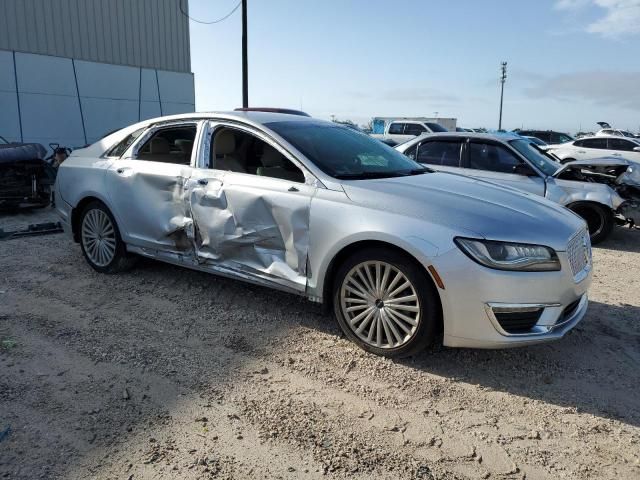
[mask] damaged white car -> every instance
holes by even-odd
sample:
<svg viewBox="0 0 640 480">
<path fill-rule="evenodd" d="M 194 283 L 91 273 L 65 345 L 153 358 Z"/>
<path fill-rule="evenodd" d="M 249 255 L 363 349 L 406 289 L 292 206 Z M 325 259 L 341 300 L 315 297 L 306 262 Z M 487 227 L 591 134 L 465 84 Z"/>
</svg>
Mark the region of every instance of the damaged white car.
<svg viewBox="0 0 640 480">
<path fill-rule="evenodd" d="M 444 133 L 423 136 L 395 148 L 419 163 L 428 165 L 438 170 L 466 175 L 539 195 L 565 206 L 584 218 L 588 225 L 592 243 L 598 243 L 608 236 L 616 223 L 631 226 L 640 225 L 640 164 L 621 158 L 595 158 L 583 161 L 575 161 L 562 165 L 552 156 L 524 137 L 512 134 L 477 134 Z"/>
<path fill-rule="evenodd" d="M 79 242 L 86 261 L 98 272 L 113 273 L 129 268 L 138 255 L 287 291 L 332 306 L 344 334 L 366 350 L 388 356 L 407 355 L 426 346 L 442 333 L 444 345 L 487 348 L 516 346 L 559 339 L 582 319 L 588 306 L 587 292 L 591 279 L 591 250 L 586 226 L 580 218 L 552 202 L 462 176 L 434 172 L 372 138 L 351 129 L 307 117 L 263 112 L 235 112 L 181 115 L 150 120 L 128 127 L 74 153 L 60 167 L 56 187 L 56 208 L 67 231 Z"/>
</svg>

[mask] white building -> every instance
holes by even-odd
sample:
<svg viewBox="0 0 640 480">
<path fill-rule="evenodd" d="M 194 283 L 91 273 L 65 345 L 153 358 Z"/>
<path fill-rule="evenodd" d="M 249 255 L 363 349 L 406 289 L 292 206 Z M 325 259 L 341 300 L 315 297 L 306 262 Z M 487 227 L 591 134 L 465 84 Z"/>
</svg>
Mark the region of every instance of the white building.
<svg viewBox="0 0 640 480">
<path fill-rule="evenodd" d="M 46 145 L 53 142 L 66 146 L 77 147 L 96 141 L 107 133 L 140 120 L 163 115 L 195 111 L 193 75 L 190 71 L 189 19 L 180 12 L 180 0 L 0 0 L 0 119 L 0 135 L 11 141 L 36 142 Z M 186 12 L 188 0 L 182 0 L 183 7 Z"/>
</svg>

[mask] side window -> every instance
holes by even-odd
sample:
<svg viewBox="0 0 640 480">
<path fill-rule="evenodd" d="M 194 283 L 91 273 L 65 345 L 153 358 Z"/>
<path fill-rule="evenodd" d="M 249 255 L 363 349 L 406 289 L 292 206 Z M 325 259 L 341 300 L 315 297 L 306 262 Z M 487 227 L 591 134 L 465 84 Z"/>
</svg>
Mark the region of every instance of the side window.
<svg viewBox="0 0 640 480">
<path fill-rule="evenodd" d="M 629 151 L 633 151 L 635 146 L 639 146 L 634 143 L 627 140 L 615 138 L 608 138 L 608 149 L 613 150 Z"/>
<path fill-rule="evenodd" d="M 135 131 L 128 135 L 120 142 L 114 146 L 106 153 L 105 157 L 121 157 L 126 151 L 133 142 L 144 132 L 145 128 L 142 128 Z"/>
<path fill-rule="evenodd" d="M 408 149 L 404 152 L 404 155 L 414 160 L 415 160 L 416 151 L 417 147 L 418 146 L 414 145 Z"/>
<path fill-rule="evenodd" d="M 574 142 L 573 141 L 573 146 L 579 147 L 583 147 L 584 145 L 584 140 L 578 140 Z"/>
<path fill-rule="evenodd" d="M 522 163 L 517 157 L 504 147 L 496 145 L 483 143 L 469 143 L 469 168 L 504 173 L 513 173 L 516 166 Z"/>
<path fill-rule="evenodd" d="M 459 167 L 460 165 L 460 155 L 462 144 L 461 142 L 432 141 L 430 142 L 424 142 L 419 146 L 416 162 L 444 166 Z"/>
<path fill-rule="evenodd" d="M 552 138 L 552 136 L 550 132 L 536 132 L 536 137 L 550 144 L 555 143 Z"/>
<path fill-rule="evenodd" d="M 389 134 L 403 134 L 404 124 L 402 123 L 396 122 L 392 122 L 389 128 Z"/>
<path fill-rule="evenodd" d="M 608 148 L 607 147 L 607 139 L 605 138 L 593 138 L 589 139 L 582 140 L 582 143 L 583 142 L 581 146 L 585 148 L 604 149 Z"/>
<path fill-rule="evenodd" d="M 560 143 L 566 143 L 571 141 L 572 139 L 572 138 L 564 134 L 558 134 L 557 142 Z"/>
<path fill-rule="evenodd" d="M 405 128 L 404 130 L 404 134 L 407 135 L 414 135 L 416 136 L 426 132 L 426 128 L 423 126 L 419 124 L 414 124 L 408 123 Z"/>
<path fill-rule="evenodd" d="M 216 130 L 213 134 L 210 163 L 211 168 L 233 172 L 280 179 L 300 183 L 305 183 L 304 172 L 273 147 L 251 134 L 237 129 L 223 127 Z"/>
<path fill-rule="evenodd" d="M 184 165 L 190 165 L 191 157 L 196 131 L 196 125 L 179 125 L 181 126 L 169 127 L 160 129 L 149 139 L 145 143 L 138 152 L 137 159 L 141 160 Z"/>
</svg>

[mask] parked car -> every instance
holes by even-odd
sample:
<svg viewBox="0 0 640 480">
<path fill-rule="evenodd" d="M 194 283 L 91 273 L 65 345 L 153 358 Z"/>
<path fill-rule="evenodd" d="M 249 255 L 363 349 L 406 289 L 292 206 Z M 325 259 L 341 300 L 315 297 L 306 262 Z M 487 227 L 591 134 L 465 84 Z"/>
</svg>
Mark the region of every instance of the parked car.
<svg viewBox="0 0 640 480">
<path fill-rule="evenodd" d="M 615 136 L 595 136 L 591 137 L 586 137 L 560 145 L 551 145 L 545 148 L 560 159 L 562 163 L 570 162 L 576 160 L 590 160 L 603 157 L 621 157 L 636 162 L 640 162 L 640 140 Z"/>
<path fill-rule="evenodd" d="M 595 136 L 617 136 L 631 138 L 639 138 L 631 132 L 626 130 L 609 128 L 603 128 L 605 129 L 598 130 L 595 134 Z"/>
<path fill-rule="evenodd" d="M 530 130 L 518 129 L 514 131 L 514 132 L 522 136 L 526 136 L 535 137 L 549 144 L 559 144 L 567 142 L 574 140 L 575 139 L 566 133 L 549 130 Z"/>
<path fill-rule="evenodd" d="M 547 143 L 540 139 L 536 137 L 529 136 L 525 136 L 523 137 L 529 140 L 539 146 L 544 146 L 548 145 Z"/>
<path fill-rule="evenodd" d="M 414 138 L 419 135 L 426 133 L 445 132 L 448 130 L 437 123 L 407 120 L 392 121 L 386 126 L 384 134 L 371 134 L 372 137 L 383 141 L 388 145 L 398 145 Z"/>
<path fill-rule="evenodd" d="M 582 217 L 588 225 L 592 243 L 597 243 L 605 239 L 611 232 L 617 219 L 622 223 L 633 225 L 640 224 L 640 170 L 633 163 L 620 158 L 591 160 L 587 162 L 572 162 L 563 166 L 552 157 L 525 138 L 511 134 L 500 135 L 484 134 L 452 134 L 425 135 L 396 148 L 401 152 L 420 163 L 442 171 L 457 173 L 511 187 L 544 197 L 565 206 Z"/>
<path fill-rule="evenodd" d="M 515 346 L 560 339 L 581 320 L 587 308 L 587 290 L 591 280 L 591 250 L 586 226 L 580 218 L 550 201 L 483 182 L 428 169 L 367 135 L 333 123 L 300 116 L 259 112 L 233 112 L 177 115 L 144 121 L 119 131 L 84 149 L 74 151 L 58 170 L 56 208 L 66 231 L 77 241 L 88 264 L 98 272 L 116 273 L 132 266 L 136 254 L 293 293 L 331 306 L 346 336 L 369 352 L 388 356 L 406 355 L 425 347 L 442 331 L 445 346 L 492 348 Z"/>
<path fill-rule="evenodd" d="M 35 143 L 11 143 L 2 138 L 5 142 L 0 143 L 0 210 L 43 207 L 49 205 L 51 198 L 51 191 L 55 178 L 55 170 L 45 161 L 46 151 L 42 145 Z"/>
</svg>

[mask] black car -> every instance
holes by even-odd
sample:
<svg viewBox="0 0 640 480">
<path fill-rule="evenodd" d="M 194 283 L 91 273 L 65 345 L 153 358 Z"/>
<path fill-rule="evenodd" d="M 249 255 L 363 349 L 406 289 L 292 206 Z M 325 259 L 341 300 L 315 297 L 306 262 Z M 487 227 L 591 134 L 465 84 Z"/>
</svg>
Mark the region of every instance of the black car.
<svg viewBox="0 0 640 480">
<path fill-rule="evenodd" d="M 513 131 L 522 136 L 528 136 L 535 137 L 549 144 L 559 144 L 569 142 L 575 139 L 566 133 L 549 130 L 523 130 L 517 129 Z"/>
</svg>

